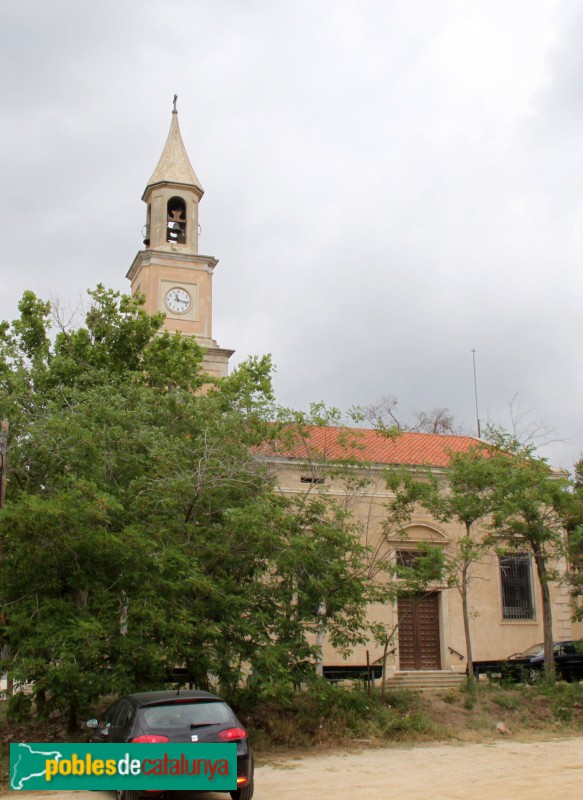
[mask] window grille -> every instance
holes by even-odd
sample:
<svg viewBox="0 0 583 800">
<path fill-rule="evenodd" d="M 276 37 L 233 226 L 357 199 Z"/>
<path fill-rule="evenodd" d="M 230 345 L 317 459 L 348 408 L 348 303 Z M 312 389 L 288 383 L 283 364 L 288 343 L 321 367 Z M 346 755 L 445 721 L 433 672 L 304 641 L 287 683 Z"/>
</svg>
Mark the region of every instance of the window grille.
<svg viewBox="0 0 583 800">
<path fill-rule="evenodd" d="M 500 557 L 500 564 L 502 595 L 502 617 L 506 620 L 527 620 L 534 619 L 534 608 L 532 590 L 530 557 L 523 553 Z"/>
</svg>

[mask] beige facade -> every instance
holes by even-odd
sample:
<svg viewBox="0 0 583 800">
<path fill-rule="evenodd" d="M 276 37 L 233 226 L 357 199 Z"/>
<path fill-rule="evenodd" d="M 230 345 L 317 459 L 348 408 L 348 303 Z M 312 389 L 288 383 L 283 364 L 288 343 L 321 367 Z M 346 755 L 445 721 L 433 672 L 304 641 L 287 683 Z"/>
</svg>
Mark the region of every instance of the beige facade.
<svg viewBox="0 0 583 800">
<path fill-rule="evenodd" d="M 297 458 L 276 458 L 275 462 L 280 490 L 285 494 L 301 494 L 307 491 L 324 491 L 331 497 L 348 505 L 355 519 L 359 522 L 363 543 L 374 546 L 383 541 L 383 553 L 394 560 L 399 550 L 411 551 L 421 542 L 431 542 L 453 554 L 456 541 L 464 533 L 460 525 L 437 523 L 422 508 L 417 511 L 406 526 L 404 536 L 395 530 L 387 534 L 388 504 L 394 496 L 386 487 L 386 464 L 369 464 L 357 468 L 360 478 L 366 478 L 366 484 L 355 491 L 343 477 L 326 477 L 324 483 L 314 486 L 307 483 L 313 475 L 313 463 Z M 466 672 L 467 656 L 460 594 L 457 588 L 437 588 L 421 600 L 425 618 L 412 619 L 407 601 L 369 607 L 369 619 L 383 624 L 388 631 L 397 626 L 388 661 L 388 674 L 405 669 L 436 669 Z M 491 552 L 472 568 L 470 592 L 471 635 L 474 661 L 504 658 L 543 641 L 543 629 L 541 597 L 532 559 L 528 558 L 528 586 L 523 591 L 531 593 L 532 610 L 525 612 L 523 619 L 509 619 L 504 610 L 501 563 L 498 554 Z M 556 583 L 552 588 L 554 640 L 583 637 L 583 625 L 572 621 L 573 608 L 568 589 Z M 381 663 L 384 649 L 371 638 L 366 645 L 357 646 L 348 658 L 344 659 L 325 641 L 323 649 L 324 669 L 342 666 L 365 667 L 368 655 L 371 664 Z M 415 664 L 411 662 L 410 637 L 417 637 L 419 647 L 428 649 Z M 439 467 L 434 470 L 445 477 L 447 468 Z M 429 625 L 429 633 L 412 629 Z M 443 436 L 443 449 L 452 437 Z M 564 572 L 566 564 L 560 562 L 558 570 Z"/>
<path fill-rule="evenodd" d="M 142 293 L 145 297 L 145 309 L 151 314 L 161 310 L 166 316 L 164 330 L 194 337 L 205 350 L 203 366 L 206 373 L 215 377 L 225 377 L 228 372 L 228 361 L 234 351 L 221 348 L 213 338 L 212 323 L 212 275 L 218 262 L 214 257 L 198 254 L 199 225 L 198 221 L 199 207 L 204 191 L 190 163 L 181 137 L 176 109 L 174 109 L 168 138 L 157 166 L 147 185 L 142 198 L 147 205 L 147 218 L 144 230 L 145 249 L 138 252 L 126 276 L 131 282 L 131 294 Z"/>
</svg>

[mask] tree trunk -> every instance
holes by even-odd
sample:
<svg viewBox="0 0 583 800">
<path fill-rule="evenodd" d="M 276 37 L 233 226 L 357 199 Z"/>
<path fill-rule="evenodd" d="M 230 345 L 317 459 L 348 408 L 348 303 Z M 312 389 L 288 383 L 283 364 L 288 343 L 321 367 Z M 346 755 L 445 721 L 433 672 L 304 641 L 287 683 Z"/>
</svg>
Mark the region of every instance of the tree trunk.
<svg viewBox="0 0 583 800">
<path fill-rule="evenodd" d="M 316 635 L 316 645 L 318 649 L 317 662 L 316 660 L 315 674 L 319 677 L 323 677 L 323 649 L 325 637 L 325 626 L 326 604 L 324 600 L 319 605 L 317 614 L 318 618 L 318 623 Z"/>
<path fill-rule="evenodd" d="M 542 601 L 544 641 L 544 671 L 547 676 L 554 679 L 555 675 L 555 667 L 553 651 L 553 638 L 552 609 L 549 584 L 545 558 L 540 546 L 536 545 L 533 548 L 534 557 L 541 591 Z"/>
<path fill-rule="evenodd" d="M 468 678 L 470 682 L 474 682 L 475 678 L 473 664 L 473 660 L 470 625 L 469 618 L 468 591 L 468 565 L 464 565 L 462 572 L 462 578 L 461 591 L 463 611 L 464 630 L 466 645 Z"/>
<path fill-rule="evenodd" d="M 68 709 L 67 729 L 69 733 L 73 733 L 78 732 L 77 707 L 75 703 L 70 703 Z"/>
<path fill-rule="evenodd" d="M 475 681 L 470 625 L 469 616 L 468 591 L 469 587 L 469 575 L 470 563 L 464 560 L 463 564 L 462 573 L 461 591 L 463 612 L 464 629 L 466 649 L 468 680 L 472 683 Z M 467 539 L 471 541 L 472 533 L 472 527 L 471 523 L 465 522 Z"/>
<path fill-rule="evenodd" d="M 387 667 L 388 649 L 391 642 L 398 628 L 398 624 L 395 624 L 390 634 L 386 637 L 383 650 L 382 667 L 381 694 L 383 698 L 386 693 L 386 673 Z"/>
<path fill-rule="evenodd" d="M 46 693 L 45 689 L 40 689 L 35 696 L 35 702 L 38 718 L 45 718 L 47 710 L 47 700 Z"/>
<path fill-rule="evenodd" d="M 120 608 L 119 631 L 121 636 L 126 636 L 128 631 L 129 603 L 127 595 L 125 591 L 122 591 L 122 596 L 120 602 Z"/>
</svg>

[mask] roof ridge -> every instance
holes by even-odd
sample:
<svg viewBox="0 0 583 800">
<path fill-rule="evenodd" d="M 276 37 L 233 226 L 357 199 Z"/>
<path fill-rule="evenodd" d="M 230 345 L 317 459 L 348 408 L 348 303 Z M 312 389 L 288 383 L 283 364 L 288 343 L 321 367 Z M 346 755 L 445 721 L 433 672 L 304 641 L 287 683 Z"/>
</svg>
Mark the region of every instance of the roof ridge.
<svg viewBox="0 0 583 800">
<path fill-rule="evenodd" d="M 470 434 L 439 433 L 435 432 L 415 431 L 404 429 L 399 429 L 395 429 L 398 438 L 407 435 L 429 437 L 468 439 L 475 440 L 477 443 L 483 441 Z M 340 424 L 338 425 L 314 425 L 308 424 L 304 427 L 308 429 L 325 430 L 345 430 L 378 434 L 386 438 L 390 438 L 390 434 L 382 429 L 372 428 L 367 428 Z"/>
</svg>

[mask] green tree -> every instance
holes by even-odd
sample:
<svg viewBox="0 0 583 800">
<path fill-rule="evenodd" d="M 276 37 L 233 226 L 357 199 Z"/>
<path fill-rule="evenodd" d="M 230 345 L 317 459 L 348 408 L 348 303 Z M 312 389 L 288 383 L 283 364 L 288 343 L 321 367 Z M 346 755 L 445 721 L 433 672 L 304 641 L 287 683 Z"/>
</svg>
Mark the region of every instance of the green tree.
<svg viewBox="0 0 583 800">
<path fill-rule="evenodd" d="M 346 425 L 342 411 L 314 402 L 307 413 L 280 409 L 277 441 L 273 443 L 274 451 L 300 459 L 304 473 L 302 490 L 289 500 L 302 531 L 302 537 L 317 532 L 313 546 L 320 548 L 329 541 L 324 531 L 329 529 L 343 531 L 345 552 L 329 550 L 328 556 L 331 564 L 334 556 L 341 571 L 328 573 L 314 572 L 309 562 L 303 564 L 294 579 L 296 602 L 313 614 L 313 623 L 310 627 L 320 652 L 319 674 L 321 674 L 321 649 L 326 637 L 337 650 L 345 654 L 354 643 L 367 644 L 371 636 L 383 645 L 387 639 L 386 625 L 367 621 L 367 605 L 395 600 L 394 583 L 384 544 L 376 529 L 371 525 L 370 504 L 375 501 L 374 482 L 364 468 L 367 462 L 362 458 L 364 431 Z M 360 421 L 359 410 L 349 411 L 348 422 Z M 340 574 L 345 571 L 350 573 L 357 581 L 345 582 Z M 338 616 L 346 623 L 342 626 L 330 625 Z M 386 431 L 385 436 L 397 436 L 395 431 Z M 345 636 L 348 629 L 352 632 L 350 637 Z"/>
<path fill-rule="evenodd" d="M 419 477 L 406 472 L 389 474 L 388 483 L 395 493 L 391 506 L 390 524 L 402 525 L 409 520 L 417 507 L 425 508 L 439 522 L 455 522 L 462 527 L 463 533 L 449 545 L 446 552 L 438 545 L 425 545 L 424 551 L 426 564 L 430 569 L 427 575 L 417 567 L 415 571 L 422 585 L 433 577 L 434 584 L 441 582 L 448 588 L 456 587 L 461 597 L 469 679 L 474 680 L 469 597 L 473 565 L 483 557 L 485 549 L 484 538 L 476 536 L 476 525 L 485 520 L 491 510 L 492 473 L 490 460 L 485 455 L 483 445 L 478 445 L 463 453 L 452 453 L 445 479 L 438 477 L 429 468 Z M 430 554 L 433 560 L 426 561 Z"/>
<path fill-rule="evenodd" d="M 369 592 L 360 567 L 365 553 L 353 536 L 349 519 L 320 499 L 298 508 L 297 502 L 278 493 L 270 462 L 258 456 L 280 431 L 274 417 L 270 358 L 249 359 L 227 378 L 215 383 L 201 372 L 202 351 L 193 339 L 161 332 L 162 315 L 147 316 L 140 300 L 98 287 L 93 293 L 84 326 L 50 335 L 50 307 L 27 291 L 19 304 L 20 318 L 0 327 L 0 417 L 10 419 L 10 473 L 6 507 L 0 514 L 0 642 L 10 645 L 7 667 L 17 682 L 31 681 L 38 708 L 65 712 L 72 728 L 79 712 L 101 694 L 159 687 L 181 666 L 183 679 L 203 687 L 216 678 L 228 693 L 249 670 L 261 680 L 296 680 L 314 667 L 319 648 L 304 635 L 315 622 L 308 603 L 296 603 L 298 575 L 302 575 L 306 599 L 338 596 L 337 607 L 320 622 L 336 644 L 348 647 L 360 638 Z"/>
<path fill-rule="evenodd" d="M 491 436 L 492 442 L 488 452 L 488 460 L 492 474 L 492 518 L 488 543 L 501 551 L 528 552 L 533 558 L 541 594 L 544 637 L 545 673 L 554 678 L 553 636 L 551 584 L 560 578 L 556 568 L 557 560 L 565 553 L 566 529 L 572 504 L 571 483 L 565 474 L 551 468 L 545 459 L 537 457 L 532 446 L 522 444 L 513 437 L 501 432 L 494 432 Z"/>
<path fill-rule="evenodd" d="M 571 507 L 568 512 L 566 523 L 567 539 L 567 554 L 569 565 L 569 570 L 567 576 L 567 582 L 570 587 L 575 607 L 574 617 L 579 620 L 583 619 L 583 606 L 580 599 L 583 595 L 583 458 L 574 465 L 574 482 Z"/>
</svg>

